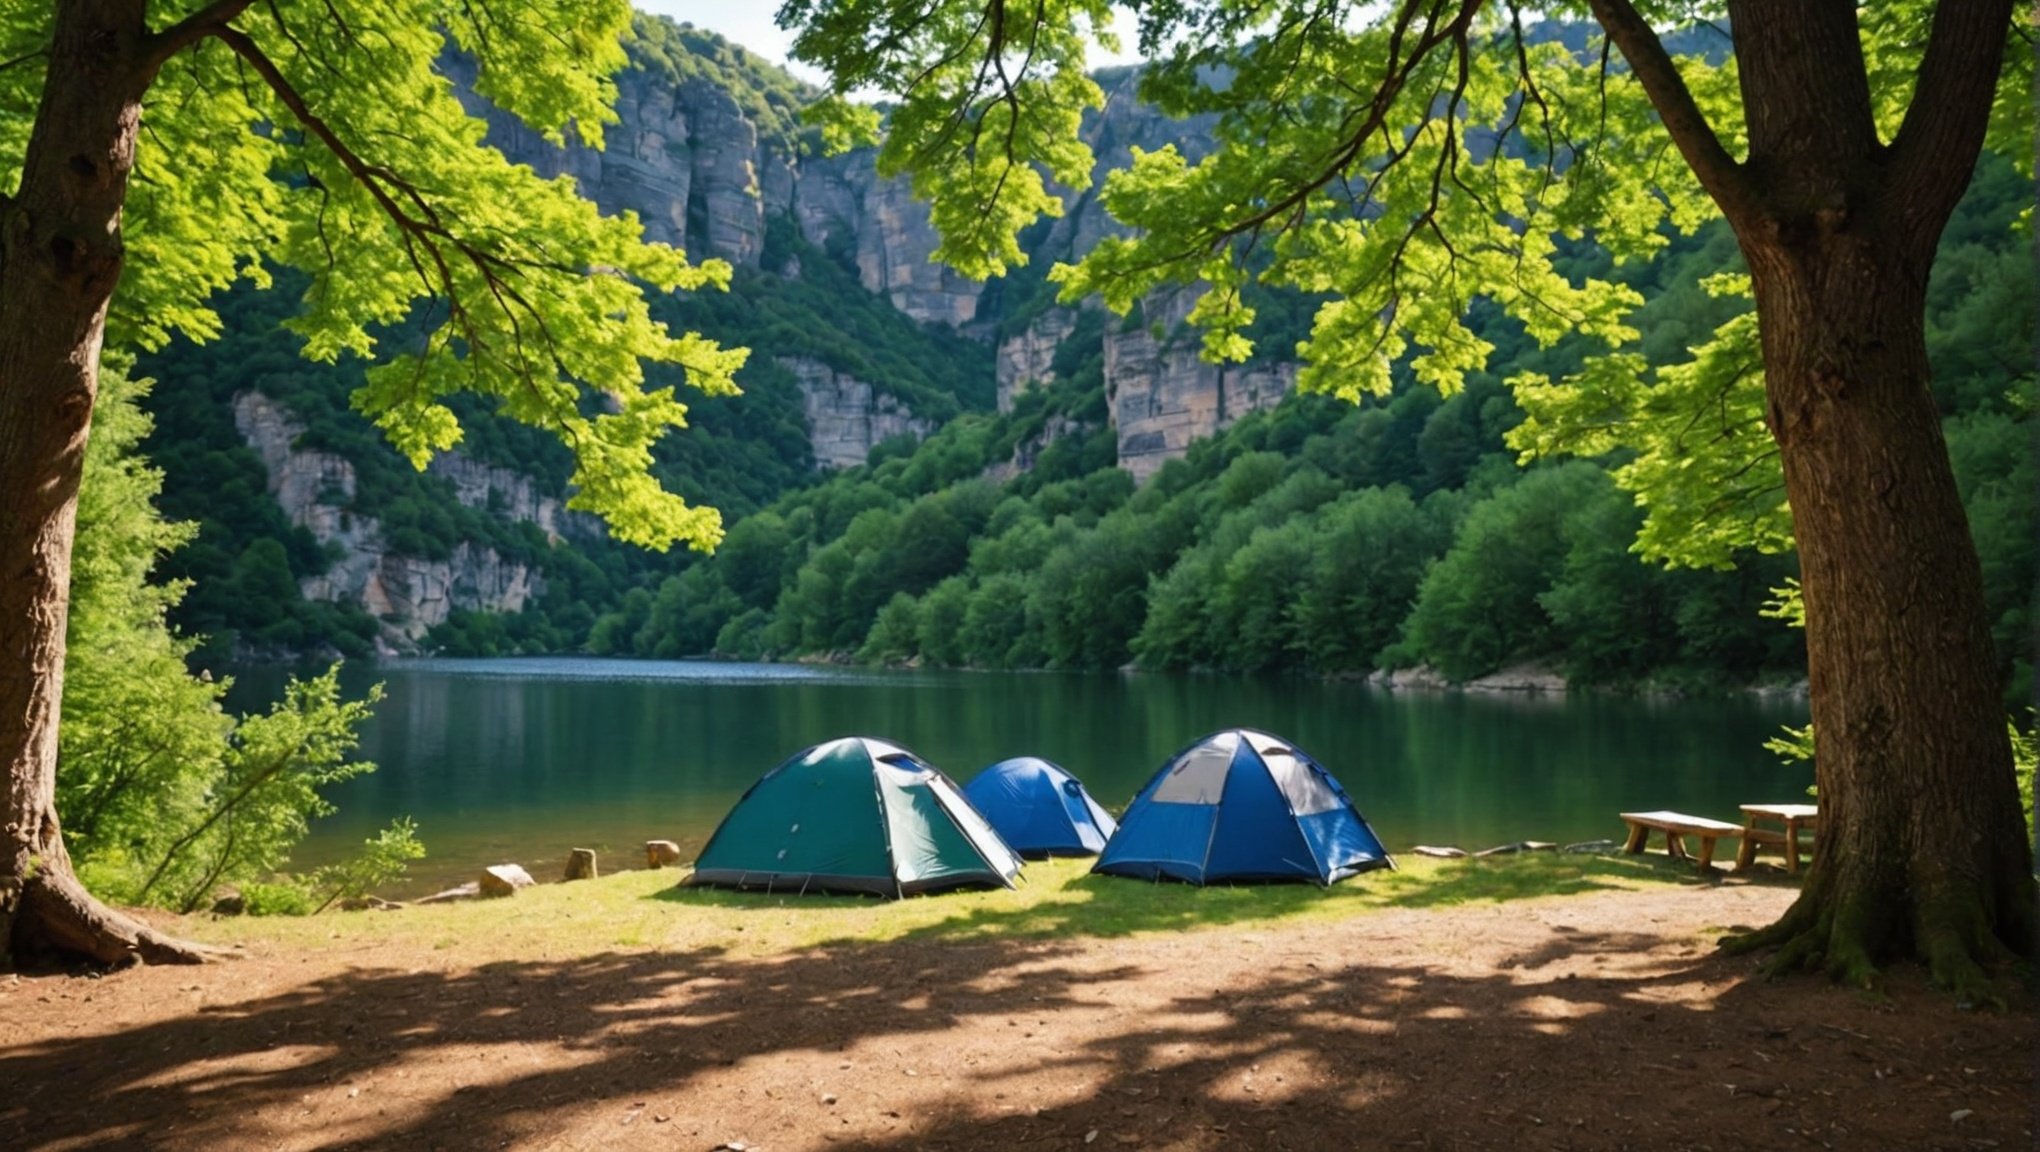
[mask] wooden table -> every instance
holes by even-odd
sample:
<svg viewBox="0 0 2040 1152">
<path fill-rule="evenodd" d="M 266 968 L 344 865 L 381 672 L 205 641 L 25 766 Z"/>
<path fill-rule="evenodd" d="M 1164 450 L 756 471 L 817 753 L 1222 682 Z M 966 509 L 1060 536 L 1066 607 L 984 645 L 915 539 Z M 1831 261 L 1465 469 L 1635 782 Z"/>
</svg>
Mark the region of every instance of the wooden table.
<svg viewBox="0 0 2040 1152">
<path fill-rule="evenodd" d="M 1648 812 L 1628 812 L 1619 814 L 1628 826 L 1628 835 L 1624 851 L 1632 855 L 1645 851 L 1649 835 L 1654 829 L 1665 834 L 1668 854 L 1675 859 L 1694 859 L 1700 871 L 1705 872 L 1710 867 L 1717 838 L 1744 835 L 1744 829 L 1730 823 L 1671 811 L 1660 810 Z M 1697 857 L 1689 857 L 1683 841 L 1684 835 L 1694 835 L 1700 839 L 1701 849 Z"/>
<path fill-rule="evenodd" d="M 1798 872 L 1800 859 L 1799 831 L 1803 828 L 1817 835 L 1818 811 L 1816 804 L 1745 804 L 1740 806 L 1744 816 L 1744 829 L 1737 861 L 1738 870 L 1749 867 L 1760 844 L 1782 846 L 1789 872 Z M 1782 830 L 1759 826 L 1760 822 L 1782 825 Z"/>
</svg>

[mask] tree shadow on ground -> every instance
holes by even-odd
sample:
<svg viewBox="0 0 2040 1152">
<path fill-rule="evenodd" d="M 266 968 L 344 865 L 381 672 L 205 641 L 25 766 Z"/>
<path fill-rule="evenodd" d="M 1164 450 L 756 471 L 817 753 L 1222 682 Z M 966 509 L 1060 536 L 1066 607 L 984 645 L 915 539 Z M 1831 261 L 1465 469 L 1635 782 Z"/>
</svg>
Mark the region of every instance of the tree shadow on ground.
<svg viewBox="0 0 2040 1152">
<path fill-rule="evenodd" d="M 1752 982 L 1748 963 L 1646 932 L 1516 928 L 1529 947 L 1488 962 L 1478 933 L 1413 946 L 1377 940 L 1366 917 L 1307 933 L 1193 934 L 1105 946 L 1066 942 L 904 940 L 741 960 L 712 949 L 492 964 L 449 972 L 365 968 L 294 982 L 281 961 L 255 971 L 282 988 L 141 1025 L 0 1047 L 0 1147 L 707 1148 L 738 1138 L 770 1152 L 796 1147 L 923 1148 L 1734 1147 L 1820 1141 L 1839 1147 L 1971 1147 L 1970 1140 L 2030 1141 L 2034 1023 L 2029 1004 L 2007 1015 L 1968 1015 L 1910 983 L 1878 1003 L 1819 982 Z M 169 993 L 175 974 L 126 975 Z"/>
</svg>

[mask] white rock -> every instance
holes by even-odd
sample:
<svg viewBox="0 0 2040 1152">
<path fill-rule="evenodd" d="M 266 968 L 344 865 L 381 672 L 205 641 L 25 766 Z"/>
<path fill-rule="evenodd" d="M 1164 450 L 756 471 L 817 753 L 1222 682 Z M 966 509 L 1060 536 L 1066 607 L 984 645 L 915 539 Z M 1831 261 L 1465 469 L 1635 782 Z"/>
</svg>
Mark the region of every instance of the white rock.
<svg viewBox="0 0 2040 1152">
<path fill-rule="evenodd" d="M 484 869 L 476 881 L 480 895 L 487 897 L 502 897 L 514 895 L 517 890 L 532 886 L 536 883 L 528 872 L 519 865 L 513 863 L 490 866 Z"/>
</svg>

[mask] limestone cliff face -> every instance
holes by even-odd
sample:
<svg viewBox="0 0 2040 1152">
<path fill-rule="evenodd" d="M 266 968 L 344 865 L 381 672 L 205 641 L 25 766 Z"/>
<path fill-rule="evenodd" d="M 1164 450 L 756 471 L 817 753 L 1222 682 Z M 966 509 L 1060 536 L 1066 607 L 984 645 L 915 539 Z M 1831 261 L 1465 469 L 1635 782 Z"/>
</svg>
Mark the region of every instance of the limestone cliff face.
<svg viewBox="0 0 2040 1152">
<path fill-rule="evenodd" d="M 989 314 L 986 288 L 929 259 L 939 242 L 925 205 L 914 200 L 905 180 L 880 178 L 870 148 L 831 158 L 799 157 L 765 139 L 729 93 L 701 79 L 672 83 L 657 72 L 629 69 L 618 76 L 620 122 L 606 129 L 606 151 L 552 146 L 520 122 L 466 96 L 490 123 L 490 139 L 511 158 L 547 174 L 568 173 L 606 212 L 633 211 L 645 222 L 648 237 L 750 267 L 760 266 L 767 220 L 785 215 L 818 247 L 852 253 L 862 284 L 917 321 L 944 324 L 988 340 L 999 317 Z M 1193 340 L 1170 345 L 1142 333 L 1115 333 L 1108 324 L 1104 352 L 1121 465 L 1141 480 L 1198 438 L 1216 434 L 1244 412 L 1271 405 L 1294 385 L 1295 367 L 1221 368 L 1198 362 Z M 1194 163 L 1210 151 L 1210 123 L 1172 120 L 1137 100 L 1130 75 L 1109 86 L 1106 107 L 1086 118 L 1081 131 L 1097 157 L 1096 179 L 1088 190 L 1062 190 L 1065 209 L 1030 255 L 1037 264 L 1076 260 L 1106 237 L 1124 233 L 1098 202 L 1105 171 L 1128 163 L 1132 150 L 1174 146 Z M 860 464 L 873 444 L 901 431 L 927 432 L 926 424 L 864 383 L 837 377 L 815 361 L 788 361 L 802 381 L 815 457 L 822 468 Z M 1016 393 L 1031 382 L 1047 383 L 1056 348 L 1076 328 L 1076 312 L 1057 306 L 1037 317 L 1024 332 L 1001 343 L 997 361 L 999 407 L 1010 411 Z M 1184 294 L 1170 294 L 1148 313 L 1172 330 L 1188 304 Z M 465 90 L 472 77 L 458 62 L 451 68 Z M 797 263 L 769 271 L 797 277 Z"/>
<path fill-rule="evenodd" d="M 887 439 L 909 433 L 922 437 L 934 429 L 930 421 L 917 417 L 894 397 L 879 393 L 869 383 L 839 373 L 819 361 L 802 357 L 781 357 L 778 362 L 795 375 L 802 393 L 816 466 L 821 469 L 854 467 L 865 463 L 872 448 Z"/>
<path fill-rule="evenodd" d="M 269 490 L 292 523 L 302 526 L 337 555 L 327 571 L 300 581 L 305 599 L 356 604 L 382 622 L 381 646 L 392 652 L 412 652 L 429 629 L 445 621 L 454 609 L 514 614 L 545 590 L 542 578 L 524 564 L 503 559 L 494 550 L 462 541 L 444 561 L 387 552 L 378 519 L 349 511 L 357 487 L 353 464 L 334 454 L 297 447 L 302 428 L 281 404 L 256 391 L 234 397 L 235 427 L 264 464 Z M 512 519 L 530 519 L 550 532 L 562 527 L 578 531 L 580 514 L 562 512 L 556 501 L 537 497 L 528 479 L 457 457 L 441 469 L 465 504 L 474 496 Z"/>
<path fill-rule="evenodd" d="M 428 473 L 447 479 L 453 486 L 455 498 L 465 506 L 481 509 L 513 522 L 535 523 L 554 544 L 565 538 L 594 539 L 604 532 L 600 519 L 586 513 L 567 510 L 558 498 L 542 494 L 532 478 L 508 468 L 485 464 L 454 450 L 435 457 L 427 466 Z"/>
<path fill-rule="evenodd" d="M 1043 248 L 1056 260 L 1070 261 L 1088 252 L 1106 237 L 1131 234 L 1129 230 L 1112 219 L 1098 199 L 1107 172 L 1130 165 L 1134 147 L 1149 152 L 1172 146 L 1193 165 L 1212 151 L 1214 117 L 1173 120 L 1137 99 L 1135 78 L 1129 75 L 1109 87 L 1105 107 L 1086 116 L 1081 132 L 1095 159 L 1091 186 L 1079 194 L 1063 190 L 1064 213 L 1051 227 Z"/>
<path fill-rule="evenodd" d="M 1076 327 L 1077 312 L 1059 307 L 1051 309 L 1032 321 L 1024 331 L 1000 343 L 995 362 L 998 410 L 1002 412 L 1012 411 L 1017 394 L 1028 387 L 1051 383 L 1054 378 L 1052 366 L 1057 349 Z"/>
<path fill-rule="evenodd" d="M 599 152 L 575 143 L 560 149 L 512 116 L 495 109 L 472 93 L 472 62 L 454 59 L 447 64 L 465 104 L 489 123 L 488 140 L 514 162 L 526 164 L 545 176 L 568 175 L 605 213 L 636 212 L 644 224 L 647 238 L 687 249 L 693 257 L 719 257 L 737 264 L 757 266 L 763 247 L 766 213 L 774 195 L 782 212 L 792 193 L 791 162 L 760 142 L 757 130 L 727 91 L 705 81 L 691 80 L 674 85 L 651 72 L 630 68 L 617 75 L 619 122 L 604 129 L 605 149 Z"/>
<path fill-rule="evenodd" d="M 939 241 L 926 205 L 914 199 L 905 178 L 881 179 L 876 172 L 876 153 L 868 148 L 842 156 L 806 161 L 795 176 L 792 210 L 806 238 L 821 247 L 846 243 L 853 252 L 864 288 L 885 295 L 898 310 L 919 321 L 941 323 L 962 329 L 977 319 L 983 286 L 930 259 Z"/>
<path fill-rule="evenodd" d="M 512 159 L 548 176 L 566 173 L 607 213 L 634 211 L 645 224 L 647 238 L 746 266 L 759 267 L 768 217 L 790 214 L 810 241 L 823 246 L 836 236 L 854 252 L 861 282 L 916 320 L 963 327 L 975 320 L 983 287 L 928 259 L 938 242 L 925 205 L 914 199 L 904 179 L 880 179 L 871 149 L 839 157 L 802 160 L 767 142 L 727 91 L 703 80 L 673 84 L 651 72 L 631 68 L 617 76 L 619 123 L 606 128 L 603 152 L 572 143 L 563 149 L 471 94 L 472 65 L 456 61 L 449 65 L 469 106 L 488 120 L 490 141 Z"/>
<path fill-rule="evenodd" d="M 1296 385 L 1296 365 L 1250 366 L 1209 364 L 1199 358 L 1199 341 L 1194 334 L 1174 335 L 1194 301 L 1194 291 L 1160 293 L 1145 302 L 1146 325 L 1111 325 L 1104 337 L 1105 375 L 1111 418 L 1117 431 L 1119 466 L 1143 482 L 1169 460 L 1182 456 L 1192 441 L 1221 431 L 1249 412 L 1274 406 Z"/>
<path fill-rule="evenodd" d="M 1295 364 L 1248 368 L 1203 364 L 1195 335 L 1171 338 L 1195 299 L 1191 291 L 1159 293 L 1144 308 L 1148 327 L 1122 332 L 1117 318 L 1108 321 L 1102 340 L 1110 417 L 1117 431 L 1119 466 L 1142 482 L 1169 460 L 1182 456 L 1192 441 L 1217 434 L 1248 412 L 1273 406 L 1295 386 Z M 1128 232 L 1105 212 L 1096 195 L 1107 171 L 1129 164 L 1134 147 L 1150 152 L 1172 145 L 1193 164 L 1209 153 L 1213 143 L 1210 119 L 1172 120 L 1137 100 L 1132 78 L 1111 87 L 1105 108 L 1085 121 L 1084 135 L 1098 160 L 1092 188 L 1065 196 L 1065 214 L 1055 222 L 1033 259 L 1069 262 L 1080 258 L 1105 238 Z M 1009 411 L 1015 396 L 1030 382 L 1047 383 L 1056 349 L 1076 328 L 1077 312 L 1057 305 L 1040 315 L 1024 332 L 1001 343 L 997 363 L 1000 408 Z"/>
</svg>

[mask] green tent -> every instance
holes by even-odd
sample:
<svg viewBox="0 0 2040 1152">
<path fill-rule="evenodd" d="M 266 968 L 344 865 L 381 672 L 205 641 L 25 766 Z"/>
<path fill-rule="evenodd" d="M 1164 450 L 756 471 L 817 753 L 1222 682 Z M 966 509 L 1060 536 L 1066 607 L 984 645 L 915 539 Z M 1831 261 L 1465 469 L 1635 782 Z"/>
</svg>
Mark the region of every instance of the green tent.
<svg viewBox="0 0 2040 1152">
<path fill-rule="evenodd" d="M 801 752 L 760 778 L 732 808 L 699 854 L 687 885 L 848 892 L 897 897 L 961 885 L 1012 885 L 1021 862 L 948 777 L 903 748 L 880 740 L 852 737 L 827 742 Z"/>
</svg>

